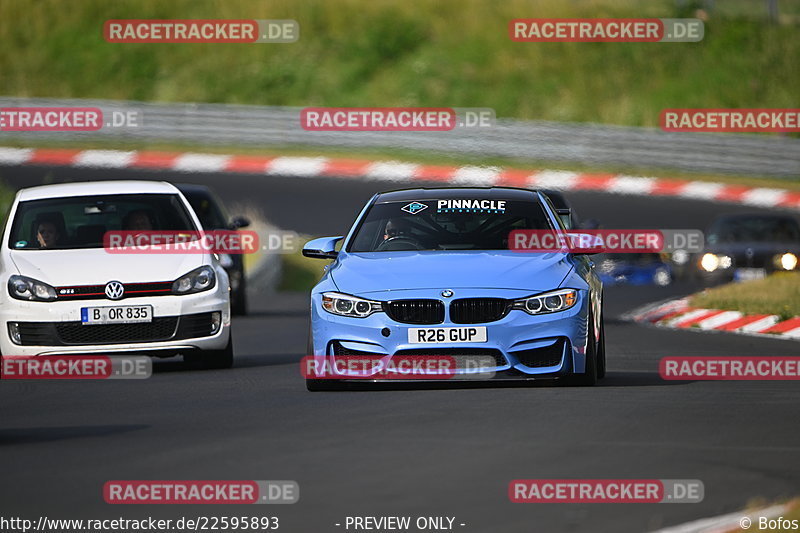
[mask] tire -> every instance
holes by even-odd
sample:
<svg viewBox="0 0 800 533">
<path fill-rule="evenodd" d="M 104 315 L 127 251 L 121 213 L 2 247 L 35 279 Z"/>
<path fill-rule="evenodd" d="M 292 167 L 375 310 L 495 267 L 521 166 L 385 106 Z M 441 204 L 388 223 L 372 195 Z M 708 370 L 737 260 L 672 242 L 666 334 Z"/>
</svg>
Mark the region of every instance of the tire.
<svg viewBox="0 0 800 533">
<path fill-rule="evenodd" d="M 604 323 L 604 319 L 602 309 L 601 309 L 600 332 L 600 337 L 597 348 L 597 360 L 598 364 L 597 371 L 597 375 L 598 379 L 603 379 L 606 374 L 606 357 L 605 344 Z"/>
<path fill-rule="evenodd" d="M 310 379 L 306 378 L 305 381 L 307 390 L 312 392 L 342 390 L 347 386 L 338 380 L 324 379 Z M 306 356 L 314 356 L 313 343 L 313 338 L 311 325 L 309 325 L 307 340 Z"/>
<path fill-rule="evenodd" d="M 236 293 L 236 296 L 232 298 L 231 313 L 235 316 L 247 316 L 247 298 L 246 283 L 243 276 Z"/>
<path fill-rule="evenodd" d="M 342 390 L 344 386 L 338 380 L 316 379 L 306 379 L 306 386 L 307 390 L 312 392 Z"/>
<path fill-rule="evenodd" d="M 590 313 L 588 320 L 589 326 L 587 337 L 591 342 L 587 341 L 587 349 L 585 365 L 585 370 L 583 374 L 574 374 L 574 383 L 579 386 L 593 386 L 597 383 L 598 377 L 598 351 L 597 347 L 598 343 L 594 341 L 595 334 L 593 317 Z"/>
<path fill-rule="evenodd" d="M 230 335 L 228 342 L 225 348 L 221 350 L 214 350 L 202 351 L 199 355 L 202 366 L 208 369 L 230 369 L 233 365 L 233 344 L 232 335 Z"/>
</svg>

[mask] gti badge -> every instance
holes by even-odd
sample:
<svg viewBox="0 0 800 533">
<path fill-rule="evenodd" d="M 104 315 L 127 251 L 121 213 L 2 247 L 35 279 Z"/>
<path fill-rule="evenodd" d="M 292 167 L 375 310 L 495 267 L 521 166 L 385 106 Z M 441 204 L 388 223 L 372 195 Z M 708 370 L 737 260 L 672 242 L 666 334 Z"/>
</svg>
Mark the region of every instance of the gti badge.
<svg viewBox="0 0 800 533">
<path fill-rule="evenodd" d="M 428 206 L 424 204 L 417 202 L 413 202 L 406 205 L 401 208 L 401 210 L 405 211 L 413 215 L 414 215 L 428 208 Z"/>
<path fill-rule="evenodd" d="M 112 300 L 117 300 L 121 299 L 124 293 L 124 287 L 122 283 L 117 281 L 111 281 L 106 284 L 105 289 L 105 293 L 108 298 Z"/>
<path fill-rule="evenodd" d="M 453 296 L 454 294 L 455 293 L 451 290 L 447 289 L 441 292 L 441 296 L 447 298 L 449 298 Z"/>
</svg>

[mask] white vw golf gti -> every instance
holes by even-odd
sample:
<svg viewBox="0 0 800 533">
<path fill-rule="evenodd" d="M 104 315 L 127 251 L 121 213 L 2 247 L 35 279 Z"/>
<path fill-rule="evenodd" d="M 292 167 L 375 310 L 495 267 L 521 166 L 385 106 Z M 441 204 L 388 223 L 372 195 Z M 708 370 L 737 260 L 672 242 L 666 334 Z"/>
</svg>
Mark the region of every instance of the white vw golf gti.
<svg viewBox="0 0 800 533">
<path fill-rule="evenodd" d="M 164 182 L 142 181 L 112 181 L 59 184 L 22 189 L 17 193 L 5 227 L 0 258 L 0 285 L 7 292 L 0 301 L 0 353 L 5 355 L 126 354 L 134 353 L 165 357 L 182 354 L 185 360 L 198 361 L 215 368 L 231 367 L 233 353 L 230 326 L 229 285 L 227 274 L 214 254 L 203 250 L 199 253 L 110 253 L 103 247 L 105 231 L 199 231 L 202 225 L 186 200 L 176 187 Z"/>
</svg>

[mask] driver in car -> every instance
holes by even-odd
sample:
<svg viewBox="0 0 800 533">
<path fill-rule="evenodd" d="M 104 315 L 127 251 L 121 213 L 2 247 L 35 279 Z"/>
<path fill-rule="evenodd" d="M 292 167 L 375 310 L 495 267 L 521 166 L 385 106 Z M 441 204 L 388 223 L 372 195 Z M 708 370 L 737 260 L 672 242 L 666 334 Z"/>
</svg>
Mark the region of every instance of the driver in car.
<svg viewBox="0 0 800 533">
<path fill-rule="evenodd" d="M 153 230 L 153 225 L 149 215 L 145 210 L 134 210 L 127 214 L 123 221 L 123 229 L 131 231 L 149 231 Z"/>
<path fill-rule="evenodd" d="M 38 223 L 36 233 L 37 242 L 41 248 L 51 248 L 56 245 L 57 245 L 60 240 L 61 236 L 55 223 L 47 220 L 44 220 Z"/>
<path fill-rule="evenodd" d="M 403 236 L 410 237 L 411 233 L 409 224 L 404 219 L 390 219 L 385 225 L 384 241 L 385 241 L 391 238 Z"/>
</svg>

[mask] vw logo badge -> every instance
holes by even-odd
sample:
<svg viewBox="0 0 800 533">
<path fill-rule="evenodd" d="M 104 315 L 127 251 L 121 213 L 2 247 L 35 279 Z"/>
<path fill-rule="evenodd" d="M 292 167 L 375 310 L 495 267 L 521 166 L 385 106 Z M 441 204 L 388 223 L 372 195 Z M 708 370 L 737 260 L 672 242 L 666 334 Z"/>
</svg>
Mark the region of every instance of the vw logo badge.
<svg viewBox="0 0 800 533">
<path fill-rule="evenodd" d="M 448 298 L 452 297 L 454 293 L 453 292 L 452 290 L 446 289 L 441 292 L 441 296 L 447 298 Z"/>
<path fill-rule="evenodd" d="M 118 300 L 122 298 L 124 293 L 124 287 L 122 283 L 117 281 L 111 281 L 106 284 L 105 289 L 105 293 L 108 298 L 112 300 Z"/>
</svg>

